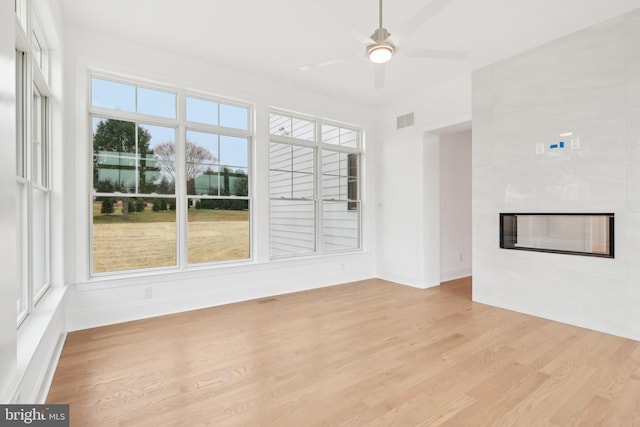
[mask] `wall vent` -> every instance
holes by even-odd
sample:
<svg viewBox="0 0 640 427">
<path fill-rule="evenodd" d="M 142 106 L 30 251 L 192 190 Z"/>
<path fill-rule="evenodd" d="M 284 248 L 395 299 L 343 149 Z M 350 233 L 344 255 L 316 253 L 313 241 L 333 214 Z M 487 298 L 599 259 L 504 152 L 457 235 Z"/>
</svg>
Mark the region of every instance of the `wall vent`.
<svg viewBox="0 0 640 427">
<path fill-rule="evenodd" d="M 400 129 L 414 125 L 414 113 L 412 112 L 407 114 L 400 116 L 397 117 L 397 129 Z"/>
</svg>

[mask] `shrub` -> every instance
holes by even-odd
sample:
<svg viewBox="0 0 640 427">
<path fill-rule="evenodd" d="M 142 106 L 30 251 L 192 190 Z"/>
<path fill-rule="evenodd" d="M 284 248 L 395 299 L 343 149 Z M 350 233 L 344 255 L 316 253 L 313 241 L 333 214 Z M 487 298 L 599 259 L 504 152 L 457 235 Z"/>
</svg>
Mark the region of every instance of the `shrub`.
<svg viewBox="0 0 640 427">
<path fill-rule="evenodd" d="M 153 201 L 152 211 L 157 212 L 161 210 L 161 206 L 160 201 L 156 199 L 156 200 Z"/>
<path fill-rule="evenodd" d="M 197 200 L 195 204 L 195 208 L 197 209 L 201 209 L 202 208 L 202 204 L 200 200 Z"/>
<path fill-rule="evenodd" d="M 135 203 L 135 212 L 144 212 L 144 211 L 146 207 L 146 202 L 142 199 L 137 199 Z"/>
<path fill-rule="evenodd" d="M 108 215 L 114 212 L 114 203 L 113 199 L 110 198 L 106 198 L 102 200 L 101 209 L 101 213 L 107 215 Z"/>
</svg>

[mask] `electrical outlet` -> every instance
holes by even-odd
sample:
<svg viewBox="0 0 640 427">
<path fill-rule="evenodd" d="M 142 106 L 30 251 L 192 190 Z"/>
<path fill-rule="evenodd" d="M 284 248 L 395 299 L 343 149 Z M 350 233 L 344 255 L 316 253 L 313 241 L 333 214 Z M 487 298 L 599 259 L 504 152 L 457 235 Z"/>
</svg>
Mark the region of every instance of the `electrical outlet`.
<svg viewBox="0 0 640 427">
<path fill-rule="evenodd" d="M 573 150 L 578 150 L 580 147 L 580 140 L 577 136 L 576 138 L 572 138 L 570 141 L 570 148 Z"/>
<path fill-rule="evenodd" d="M 143 291 L 143 298 L 146 299 L 151 299 L 152 297 L 152 287 L 148 286 L 150 287 L 145 287 Z"/>
<path fill-rule="evenodd" d="M 544 144 L 542 143 L 537 143 L 535 147 L 535 151 L 536 155 L 539 155 L 544 154 Z"/>
</svg>

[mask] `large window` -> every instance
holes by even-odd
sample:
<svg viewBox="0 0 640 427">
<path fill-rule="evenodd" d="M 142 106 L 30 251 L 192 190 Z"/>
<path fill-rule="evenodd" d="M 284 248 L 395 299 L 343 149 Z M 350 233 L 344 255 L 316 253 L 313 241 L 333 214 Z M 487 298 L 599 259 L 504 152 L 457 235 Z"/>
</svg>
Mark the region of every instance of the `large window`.
<svg viewBox="0 0 640 427">
<path fill-rule="evenodd" d="M 105 273 L 166 267 L 181 268 L 196 264 L 250 259 L 250 205 L 249 188 L 251 132 L 251 107 L 212 98 L 191 96 L 177 89 L 155 88 L 93 75 L 91 79 L 91 101 L 93 190 L 90 196 L 92 209 L 92 273 Z M 178 111 L 184 111 L 184 118 L 178 117 Z"/>
<path fill-rule="evenodd" d="M 272 257 L 285 257 L 308 254 L 353 250 L 360 248 L 360 222 L 359 177 L 361 150 L 361 132 L 357 129 L 335 124 L 322 120 L 273 111 L 270 115 L 270 243 Z"/>
<path fill-rule="evenodd" d="M 17 259 L 17 319 L 19 324 L 30 314 L 50 286 L 50 200 L 51 196 L 50 173 L 50 90 L 48 84 L 48 53 L 36 19 L 28 19 L 30 11 L 26 1 L 16 1 L 17 26 L 16 33 L 15 75 L 16 87 L 16 169 Z"/>
</svg>

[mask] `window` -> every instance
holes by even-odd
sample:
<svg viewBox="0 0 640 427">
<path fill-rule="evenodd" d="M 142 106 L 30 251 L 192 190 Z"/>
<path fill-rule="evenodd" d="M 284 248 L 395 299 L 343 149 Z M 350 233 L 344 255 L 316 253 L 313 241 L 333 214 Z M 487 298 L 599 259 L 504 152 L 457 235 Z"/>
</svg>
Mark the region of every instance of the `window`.
<svg viewBox="0 0 640 427">
<path fill-rule="evenodd" d="M 359 134 L 356 130 L 346 128 L 331 124 L 322 123 L 322 211 L 322 223 L 323 251 L 328 252 L 359 249 L 360 245 L 360 202 L 358 198 L 358 168 L 360 153 L 356 151 L 359 146 Z"/>
<path fill-rule="evenodd" d="M 358 210 L 358 203 L 353 201 L 358 199 L 358 180 L 359 160 L 359 156 L 355 154 L 348 154 L 347 158 L 348 168 L 347 198 L 351 200 L 348 204 L 349 210 Z"/>
<path fill-rule="evenodd" d="M 33 88 L 32 113 L 32 134 L 31 160 L 32 158 L 31 174 L 31 270 L 32 291 L 34 298 L 38 299 L 49 285 L 49 210 L 50 206 L 49 199 L 50 195 L 49 186 L 49 135 L 48 112 L 48 98 L 42 94 L 35 84 Z"/>
<path fill-rule="evenodd" d="M 92 106 L 129 112 L 133 112 L 174 119 L 176 118 L 176 94 L 174 93 L 127 84 L 93 77 L 92 80 Z"/>
<path fill-rule="evenodd" d="M 17 26 L 15 63 L 16 99 L 16 169 L 17 261 L 17 299 L 16 304 L 18 326 L 31 313 L 50 286 L 50 203 L 51 194 L 50 175 L 50 93 L 45 72 L 48 59 L 48 53 L 38 29 L 37 21 L 33 20 L 34 30 L 29 38 L 25 30 L 29 9 L 26 1 L 16 1 Z"/>
<path fill-rule="evenodd" d="M 358 249 L 360 245 L 360 203 L 358 196 L 360 149 L 360 131 L 326 122 L 322 120 L 302 117 L 280 112 L 270 112 L 270 244 L 272 257 L 282 257 Z"/>
<path fill-rule="evenodd" d="M 176 234 L 175 163 L 171 158 L 160 159 L 159 153 L 175 152 L 176 128 L 93 116 L 92 120 L 93 130 L 93 186 L 95 194 L 93 201 L 93 272 L 103 272 L 167 266 L 175 266 L 177 262 Z"/>
<path fill-rule="evenodd" d="M 34 60 L 36 65 L 42 70 L 45 71 L 45 65 L 43 53 L 44 53 L 41 45 L 35 32 L 33 32 L 31 47 L 33 60 Z"/>
<path fill-rule="evenodd" d="M 192 96 L 186 96 L 185 176 L 187 192 L 188 223 L 187 232 L 187 260 L 189 264 L 196 264 L 249 259 L 251 255 L 250 248 L 250 201 L 249 194 L 251 134 L 250 129 L 250 109 L 245 105 L 238 105 L 218 100 Z"/>
<path fill-rule="evenodd" d="M 182 268 L 196 264 L 250 259 L 250 200 L 249 189 L 251 133 L 249 107 L 212 98 L 188 96 L 183 91 L 160 89 L 94 76 L 91 80 L 91 115 L 93 134 L 93 191 L 91 195 L 92 213 L 92 272 L 97 274 L 166 267 Z M 177 118 L 177 103 L 184 105 L 185 121 Z"/>
<path fill-rule="evenodd" d="M 26 33 L 27 25 L 27 15 L 28 17 L 27 8 L 27 0 L 15 0 L 15 12 L 17 17 L 20 24 L 19 28 L 21 28 L 22 32 Z"/>
</svg>

